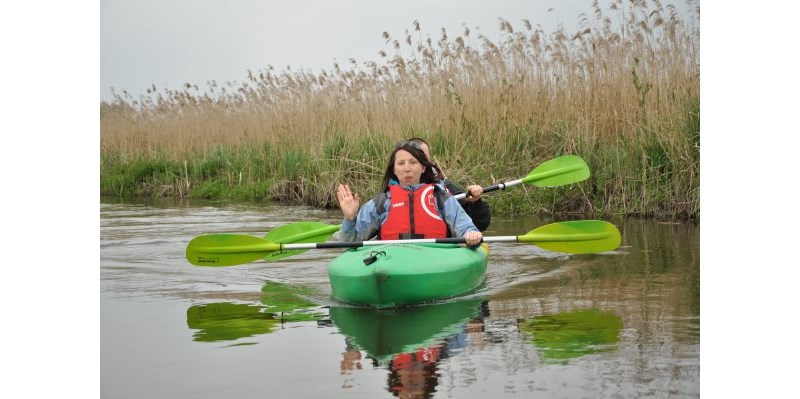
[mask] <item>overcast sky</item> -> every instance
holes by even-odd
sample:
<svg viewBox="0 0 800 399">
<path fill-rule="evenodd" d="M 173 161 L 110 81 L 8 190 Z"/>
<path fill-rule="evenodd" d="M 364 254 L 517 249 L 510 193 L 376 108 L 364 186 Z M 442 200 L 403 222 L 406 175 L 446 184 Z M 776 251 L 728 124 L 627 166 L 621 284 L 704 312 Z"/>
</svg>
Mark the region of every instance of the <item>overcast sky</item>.
<svg viewBox="0 0 800 399">
<path fill-rule="evenodd" d="M 351 57 L 362 63 L 369 60 L 379 61 L 378 51 L 389 48 L 382 36 L 385 30 L 394 38 L 403 39 L 406 28 L 412 32 L 414 19 L 420 21 L 423 37 L 429 34 L 436 40 L 444 27 L 452 39 L 462 34 L 464 23 L 472 30 L 471 36 L 477 37 L 478 30 L 493 41 L 499 36 L 498 17 L 508 20 L 515 29 L 522 29 L 522 18 L 541 25 L 545 32 L 553 32 L 561 23 L 569 32 L 577 29 L 579 13 L 593 14 L 590 0 L 339 0 L 333 1 L 299 0 L 101 0 L 100 95 L 103 100 L 109 99 L 111 86 L 119 93 L 125 90 L 136 98 L 154 83 L 157 89 L 176 88 L 187 82 L 203 87 L 211 80 L 221 83 L 232 81 L 240 82 L 246 78 L 248 69 L 259 70 L 271 65 L 280 70 L 288 66 L 313 70 L 330 69 L 335 61 L 345 64 Z M 685 10 L 685 0 L 664 0 L 663 4 L 673 4 Z M 604 12 L 610 1 L 601 2 Z"/>
</svg>

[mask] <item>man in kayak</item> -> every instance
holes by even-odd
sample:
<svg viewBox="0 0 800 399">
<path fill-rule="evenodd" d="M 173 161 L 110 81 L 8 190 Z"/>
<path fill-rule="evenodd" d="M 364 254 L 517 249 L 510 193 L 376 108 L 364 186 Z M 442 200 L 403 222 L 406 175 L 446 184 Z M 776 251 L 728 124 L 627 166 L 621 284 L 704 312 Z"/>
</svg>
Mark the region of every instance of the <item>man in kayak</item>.
<svg viewBox="0 0 800 399">
<path fill-rule="evenodd" d="M 390 156 L 383 180 L 383 192 L 361 207 L 359 195 L 352 193 L 348 185 L 339 184 L 337 190 L 337 198 L 344 217 L 340 230 L 339 240 L 352 242 L 367 240 L 377 236 L 380 240 L 418 238 L 444 238 L 448 236 L 464 238 L 468 246 L 477 246 L 481 242 L 482 234 L 457 200 L 450 195 L 442 184 L 437 184 L 434 175 L 434 166 L 421 149 L 411 143 L 405 142 L 397 146 Z M 399 184 L 390 185 L 390 180 L 396 180 Z"/>
<path fill-rule="evenodd" d="M 488 228 L 491 218 L 491 213 L 488 204 L 481 199 L 483 188 L 479 185 L 471 185 L 466 188 L 468 195 L 465 199 L 459 200 L 459 202 L 478 228 L 482 232 Z M 431 157 L 430 146 L 423 138 L 414 137 L 405 141 L 418 146 L 425 154 L 428 159 L 434 164 L 434 172 L 436 181 L 442 183 L 452 195 L 457 195 L 466 191 L 450 180 L 447 179 L 440 165 Z"/>
</svg>

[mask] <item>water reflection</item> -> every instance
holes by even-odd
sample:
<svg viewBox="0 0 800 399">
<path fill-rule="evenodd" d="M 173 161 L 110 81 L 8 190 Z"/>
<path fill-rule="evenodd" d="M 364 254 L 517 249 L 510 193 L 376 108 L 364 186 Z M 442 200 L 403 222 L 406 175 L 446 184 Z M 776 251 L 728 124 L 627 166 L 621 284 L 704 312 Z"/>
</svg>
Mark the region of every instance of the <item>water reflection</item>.
<svg viewBox="0 0 800 399">
<path fill-rule="evenodd" d="M 288 223 L 309 220 L 338 224 L 342 214 L 294 206 L 200 207 L 193 205 L 102 204 L 100 245 L 102 396 L 163 398 L 190 397 L 271 397 L 384 397 L 408 395 L 462 398 L 494 396 L 538 397 L 700 397 L 700 261 L 699 226 L 634 220 L 615 222 L 623 234 L 623 247 L 611 254 L 573 256 L 549 253 L 529 245 L 499 243 L 493 246 L 485 288 L 473 295 L 489 298 L 490 317 L 482 318 L 479 304 L 451 329 L 446 324 L 428 333 L 429 341 L 398 350 L 381 365 L 373 358 L 379 351 L 361 349 L 366 343 L 322 325 L 333 324 L 324 305 L 339 306 L 331 299 L 326 264 L 338 254 L 333 251 L 311 251 L 275 262 L 227 268 L 194 268 L 184 260 L 186 244 L 198 234 L 226 232 L 259 235 Z M 571 326 L 555 315 L 596 308 L 620 317 L 619 340 L 586 339 L 572 351 L 558 348 L 548 330 L 531 322 L 553 317 L 552 325 Z M 552 221 L 527 216 L 514 219 L 500 215 L 492 223 L 490 235 L 512 235 Z M 576 356 L 559 360 L 557 353 Z M 395 330 L 410 335 L 404 325 Z M 418 324 L 414 317 L 407 319 L 410 326 Z M 216 350 L 227 345 L 237 349 Z"/>
<path fill-rule="evenodd" d="M 541 354 L 545 361 L 550 362 L 562 363 L 568 360 L 590 354 L 598 353 L 615 349 L 618 342 L 622 325 L 621 318 L 617 315 L 594 309 L 584 309 L 548 315 L 538 316 L 532 319 L 518 321 L 518 327 L 521 332 L 531 335 L 533 344 Z"/>
<path fill-rule="evenodd" d="M 262 292 L 261 305 L 240 304 L 225 302 L 196 305 L 187 308 L 187 324 L 190 329 L 198 330 L 194 335 L 194 341 L 203 342 L 228 341 L 270 333 L 281 327 L 286 323 L 312 321 L 323 318 L 325 314 L 319 310 L 318 305 L 303 298 L 303 294 L 310 294 L 308 289 L 301 287 L 293 287 L 283 284 L 268 281 L 263 285 Z"/>
<path fill-rule="evenodd" d="M 483 342 L 481 334 L 484 330 L 483 318 L 489 316 L 488 303 L 484 298 L 419 306 L 390 309 L 376 309 L 341 307 L 330 307 L 330 316 L 333 323 L 346 338 L 346 347 L 341 364 L 341 372 L 345 375 L 362 367 L 362 349 L 374 367 L 385 367 L 389 372 L 387 379 L 387 390 L 396 396 L 403 398 L 429 398 L 436 390 L 439 378 L 438 368 L 441 361 L 457 354 L 467 347 Z M 351 388 L 350 380 L 346 379 L 342 388 Z"/>
<path fill-rule="evenodd" d="M 281 322 L 274 313 L 267 313 L 264 307 L 251 305 L 228 303 L 225 302 L 191 306 L 187 311 L 187 325 L 191 329 L 199 330 L 194 334 L 194 341 L 203 342 L 228 341 L 272 332 Z"/>
</svg>

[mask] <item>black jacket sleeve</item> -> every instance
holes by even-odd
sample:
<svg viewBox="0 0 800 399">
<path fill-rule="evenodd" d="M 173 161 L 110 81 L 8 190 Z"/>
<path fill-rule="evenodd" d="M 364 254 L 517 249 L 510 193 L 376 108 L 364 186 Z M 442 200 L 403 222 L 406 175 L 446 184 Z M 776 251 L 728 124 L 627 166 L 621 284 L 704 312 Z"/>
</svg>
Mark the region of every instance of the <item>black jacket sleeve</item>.
<svg viewBox="0 0 800 399">
<path fill-rule="evenodd" d="M 474 202 L 469 202 L 462 198 L 459 202 L 470 217 L 477 228 L 483 232 L 488 228 L 491 218 L 491 212 L 488 204 L 481 199 Z M 451 194 L 456 195 L 464 192 L 465 190 L 451 181 L 449 180 L 444 180 L 444 184 Z"/>
</svg>

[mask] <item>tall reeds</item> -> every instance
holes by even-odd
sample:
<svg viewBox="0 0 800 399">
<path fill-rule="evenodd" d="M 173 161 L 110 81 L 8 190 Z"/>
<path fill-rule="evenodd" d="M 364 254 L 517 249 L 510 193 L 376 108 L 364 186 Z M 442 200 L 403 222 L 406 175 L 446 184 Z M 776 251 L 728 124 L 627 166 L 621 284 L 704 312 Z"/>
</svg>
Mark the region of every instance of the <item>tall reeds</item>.
<svg viewBox="0 0 800 399">
<path fill-rule="evenodd" d="M 321 206 L 334 206 L 333 186 L 344 180 L 361 188 L 364 198 L 376 192 L 386 158 L 395 141 L 411 136 L 423 136 L 431 142 L 434 154 L 452 178 L 460 182 L 485 184 L 522 176 L 539 163 L 561 154 L 576 154 L 586 159 L 593 173 L 590 180 L 570 188 L 554 190 L 530 190 L 490 197 L 496 210 L 621 214 L 699 218 L 699 5 L 693 2 L 691 15 L 679 15 L 675 7 L 655 1 L 614 1 L 606 11 L 593 1 L 591 14 L 581 14 L 578 32 L 546 32 L 532 20 L 521 19 L 521 27 L 500 19 L 501 38 L 495 42 L 466 26 L 457 35 L 443 29 L 435 36 L 424 33 L 416 20 L 401 38 L 383 32 L 388 48 L 379 51 L 380 60 L 358 64 L 357 60 L 316 73 L 294 69 L 249 71 L 241 84 L 208 82 L 205 91 L 190 83 L 178 90 L 152 88 L 137 100 L 124 93 L 101 105 L 101 192 L 108 193 L 133 192 L 163 195 L 237 196 L 255 199 L 293 200 Z"/>
</svg>

